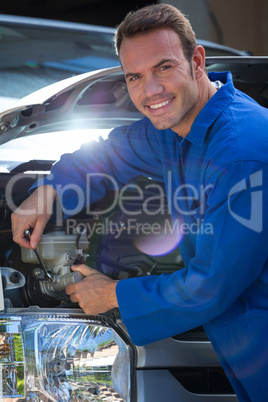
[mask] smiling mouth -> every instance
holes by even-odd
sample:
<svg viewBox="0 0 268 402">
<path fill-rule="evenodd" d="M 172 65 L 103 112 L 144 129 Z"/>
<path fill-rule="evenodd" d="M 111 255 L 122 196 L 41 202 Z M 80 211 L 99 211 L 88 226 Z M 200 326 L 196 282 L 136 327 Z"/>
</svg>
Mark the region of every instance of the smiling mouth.
<svg viewBox="0 0 268 402">
<path fill-rule="evenodd" d="M 171 102 L 174 98 L 171 98 L 166 101 L 158 104 L 148 106 L 150 107 L 148 108 L 155 109 L 153 110 L 158 109 L 162 107 L 165 106 Z"/>
</svg>

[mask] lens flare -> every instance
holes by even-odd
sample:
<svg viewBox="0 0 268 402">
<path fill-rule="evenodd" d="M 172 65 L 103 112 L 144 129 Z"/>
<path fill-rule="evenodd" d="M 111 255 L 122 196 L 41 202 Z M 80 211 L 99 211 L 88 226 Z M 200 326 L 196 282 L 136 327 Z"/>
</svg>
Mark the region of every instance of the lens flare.
<svg viewBox="0 0 268 402">
<path fill-rule="evenodd" d="M 170 217 L 160 217 L 160 220 L 159 215 L 156 219 L 155 217 L 150 218 L 146 217 L 146 221 L 140 222 L 137 226 L 136 233 L 133 237 L 133 242 L 136 248 L 142 252 L 149 255 L 156 256 L 160 256 L 165 255 L 173 251 L 178 246 L 182 239 L 183 233 L 179 230 L 179 226 L 175 227 L 173 226 Z"/>
</svg>

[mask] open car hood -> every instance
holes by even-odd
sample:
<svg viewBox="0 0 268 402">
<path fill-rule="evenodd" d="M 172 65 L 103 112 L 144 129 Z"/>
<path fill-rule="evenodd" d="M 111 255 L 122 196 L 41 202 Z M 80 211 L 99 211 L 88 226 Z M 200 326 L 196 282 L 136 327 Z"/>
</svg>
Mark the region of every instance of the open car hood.
<svg viewBox="0 0 268 402">
<path fill-rule="evenodd" d="M 15 138 L 48 132 L 62 131 L 80 129 L 92 128 L 110 128 L 122 124 L 127 124 L 141 117 L 140 113 L 136 109 L 131 103 L 122 71 L 120 67 L 116 67 L 78 75 L 56 83 L 41 89 L 23 98 L 14 105 L 12 109 L 0 113 L 0 145 Z"/>
<path fill-rule="evenodd" d="M 90 128 L 108 128 L 131 123 L 143 117 L 133 104 L 130 99 L 121 67 L 117 67 L 95 71 L 75 76 L 48 86 L 23 98 L 15 104 L 13 108 L 0 113 L 0 145 L 15 138 L 48 132 L 61 131 Z M 261 57 L 207 57 L 206 62 L 208 71 L 231 71 L 233 75 L 235 86 L 250 95 L 263 106 L 268 107 L 268 57 Z"/>
</svg>

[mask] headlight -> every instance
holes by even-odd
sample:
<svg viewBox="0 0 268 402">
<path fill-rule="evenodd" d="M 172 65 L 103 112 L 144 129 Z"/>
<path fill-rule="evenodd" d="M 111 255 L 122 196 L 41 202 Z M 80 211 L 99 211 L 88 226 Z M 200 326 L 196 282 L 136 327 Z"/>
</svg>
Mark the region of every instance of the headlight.
<svg viewBox="0 0 268 402">
<path fill-rule="evenodd" d="M 94 318 L 81 315 L 47 314 L 24 315 L 18 316 L 0 315 L 0 400 L 19 401 L 47 401 L 51 402 L 84 401 L 114 401 L 121 402 L 130 400 L 131 364 L 131 350 L 113 325 L 102 318 Z"/>
</svg>

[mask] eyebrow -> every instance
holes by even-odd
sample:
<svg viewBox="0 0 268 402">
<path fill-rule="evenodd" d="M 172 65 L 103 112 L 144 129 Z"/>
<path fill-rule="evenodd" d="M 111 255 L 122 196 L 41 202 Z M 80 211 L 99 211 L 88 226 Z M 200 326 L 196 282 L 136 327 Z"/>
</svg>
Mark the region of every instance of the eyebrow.
<svg viewBox="0 0 268 402">
<path fill-rule="evenodd" d="M 155 69 L 159 67 L 163 64 L 167 63 L 168 62 L 174 62 L 174 59 L 163 59 L 153 67 Z"/>
<path fill-rule="evenodd" d="M 157 69 L 159 67 L 163 64 L 164 64 L 168 62 L 174 62 L 174 59 L 162 59 L 162 60 L 157 63 L 157 64 L 153 66 L 153 69 Z M 130 72 L 126 74 L 125 77 L 126 78 L 132 77 L 141 74 L 139 73 L 132 73 Z"/>
</svg>

